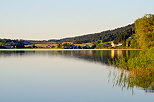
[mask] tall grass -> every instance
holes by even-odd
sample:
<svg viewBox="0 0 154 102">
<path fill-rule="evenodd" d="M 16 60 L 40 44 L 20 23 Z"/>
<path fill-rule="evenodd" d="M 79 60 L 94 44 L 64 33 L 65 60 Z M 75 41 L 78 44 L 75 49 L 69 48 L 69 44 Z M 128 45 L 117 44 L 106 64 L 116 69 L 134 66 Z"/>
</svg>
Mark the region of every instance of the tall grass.
<svg viewBox="0 0 154 102">
<path fill-rule="evenodd" d="M 154 48 L 152 48 L 148 50 L 144 50 L 139 53 L 136 57 L 132 58 L 125 57 L 123 58 L 117 58 L 114 62 L 113 60 L 113 64 L 121 68 L 128 69 L 126 70 L 137 69 L 148 69 L 150 68 L 154 70 Z"/>
<path fill-rule="evenodd" d="M 125 83 L 125 86 L 127 82 L 127 88 L 131 88 L 131 87 L 133 88 L 135 86 L 142 88 L 147 92 L 154 92 L 154 48 L 152 48 L 148 50 L 144 50 L 139 53 L 136 57 L 130 57 L 118 58 L 114 61 L 113 62 L 112 64 L 116 65 L 117 67 L 122 68 L 128 70 L 129 70 L 130 73 L 128 77 L 127 78 L 123 77 L 125 78 L 119 78 L 117 81 L 117 83 L 121 85 L 121 84 Z"/>
</svg>

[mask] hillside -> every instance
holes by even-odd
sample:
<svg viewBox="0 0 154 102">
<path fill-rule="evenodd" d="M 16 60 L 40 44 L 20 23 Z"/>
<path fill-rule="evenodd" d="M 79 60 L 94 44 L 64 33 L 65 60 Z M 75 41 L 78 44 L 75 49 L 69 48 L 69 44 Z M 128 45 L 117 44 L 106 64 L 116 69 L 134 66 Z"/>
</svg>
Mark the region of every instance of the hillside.
<svg viewBox="0 0 154 102">
<path fill-rule="evenodd" d="M 88 43 L 92 43 L 97 41 L 106 42 L 112 41 L 114 40 L 116 42 L 123 42 L 125 43 L 128 38 L 134 34 L 135 34 L 135 24 L 130 24 L 130 25 L 123 27 L 112 30 L 104 31 L 99 33 L 83 35 L 84 36 L 79 36 L 67 38 L 62 39 L 58 40 L 54 39 L 48 40 L 26 40 L 18 39 L 20 40 L 16 39 L 17 40 L 9 39 L 0 39 L 0 45 L 3 49 L 4 47 L 5 46 L 18 46 L 19 48 L 24 46 L 24 45 L 41 44 L 54 44 L 52 43 L 62 44 L 64 42 L 74 42 L 76 44 Z M 131 41 L 130 39 L 129 43 Z"/>
<path fill-rule="evenodd" d="M 107 42 L 111 41 L 115 40 L 113 41 L 121 42 L 126 41 L 127 38 L 131 36 L 131 35 L 135 33 L 135 26 L 134 24 L 130 24 L 130 25 L 123 27 L 112 30 L 105 31 L 98 33 L 93 34 L 89 34 L 81 36 L 66 38 L 59 40 L 62 42 L 68 42 L 81 43 L 85 43 L 94 42 L 100 40 L 104 41 L 102 42 Z"/>
</svg>

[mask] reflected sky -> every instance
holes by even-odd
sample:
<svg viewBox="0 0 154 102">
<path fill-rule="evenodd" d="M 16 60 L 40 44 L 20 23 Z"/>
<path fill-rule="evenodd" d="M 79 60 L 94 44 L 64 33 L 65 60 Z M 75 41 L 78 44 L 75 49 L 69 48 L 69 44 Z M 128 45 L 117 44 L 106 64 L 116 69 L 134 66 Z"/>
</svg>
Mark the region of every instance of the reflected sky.
<svg viewBox="0 0 154 102">
<path fill-rule="evenodd" d="M 0 51 L 0 66 L 1 64 L 0 71 L 0 101 L 3 102 L 114 102 L 112 101 L 119 102 L 128 102 L 133 101 L 137 102 L 138 101 L 143 102 L 148 101 L 148 102 L 153 100 L 153 93 L 146 93 L 142 88 L 138 87 L 133 87 L 133 89 L 121 88 L 120 86 L 116 86 L 116 80 L 118 80 L 118 76 L 121 75 L 124 71 L 109 65 L 107 60 L 111 60 L 117 57 L 121 57 L 128 56 L 134 57 L 138 51 L 134 52 L 134 55 L 130 55 L 131 51 L 115 51 L 117 52 L 109 51 Z M 129 72 L 125 70 L 125 75 L 129 74 Z"/>
</svg>

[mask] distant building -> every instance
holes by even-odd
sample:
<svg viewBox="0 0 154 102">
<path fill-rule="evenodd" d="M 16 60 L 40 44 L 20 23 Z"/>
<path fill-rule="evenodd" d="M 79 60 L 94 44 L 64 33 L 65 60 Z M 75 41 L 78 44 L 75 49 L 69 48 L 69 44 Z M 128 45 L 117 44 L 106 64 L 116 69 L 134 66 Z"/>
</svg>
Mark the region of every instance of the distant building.
<svg viewBox="0 0 154 102">
<path fill-rule="evenodd" d="M 118 42 L 112 41 L 111 44 L 112 47 L 121 46 L 124 44 Z"/>
</svg>

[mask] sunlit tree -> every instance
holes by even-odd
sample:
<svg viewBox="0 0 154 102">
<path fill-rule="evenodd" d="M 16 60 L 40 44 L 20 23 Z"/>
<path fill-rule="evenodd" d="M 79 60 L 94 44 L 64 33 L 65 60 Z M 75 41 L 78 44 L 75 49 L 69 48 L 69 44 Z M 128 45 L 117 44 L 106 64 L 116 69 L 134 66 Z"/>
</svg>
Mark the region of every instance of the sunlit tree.
<svg viewBox="0 0 154 102">
<path fill-rule="evenodd" d="M 138 43 L 140 47 L 141 48 L 145 48 L 143 49 L 154 47 L 154 15 L 152 14 L 148 14 L 144 16 L 145 17 L 140 18 L 135 21 L 136 30 Z"/>
</svg>

